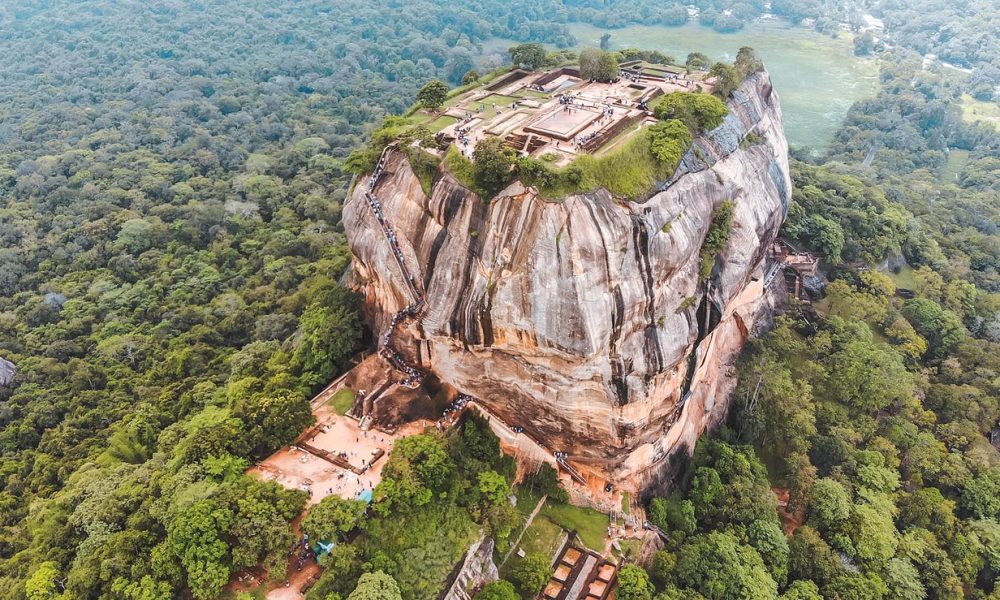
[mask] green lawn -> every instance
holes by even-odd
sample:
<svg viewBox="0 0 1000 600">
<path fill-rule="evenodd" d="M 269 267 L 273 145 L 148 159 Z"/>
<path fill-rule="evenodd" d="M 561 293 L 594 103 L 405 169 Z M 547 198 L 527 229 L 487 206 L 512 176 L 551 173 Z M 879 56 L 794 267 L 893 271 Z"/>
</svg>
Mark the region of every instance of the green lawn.
<svg viewBox="0 0 1000 600">
<path fill-rule="evenodd" d="M 609 520 L 608 516 L 593 509 L 574 506 L 566 504 L 555 504 L 547 502 L 538 515 L 546 518 L 555 524 L 567 530 L 575 530 L 584 544 L 589 548 L 599 551 L 603 549 Z"/>
<path fill-rule="evenodd" d="M 534 99 L 543 101 L 551 98 L 550 94 L 536 90 L 524 89 L 517 92 L 520 96 L 529 99 Z"/>
<path fill-rule="evenodd" d="M 550 559 L 554 558 L 555 554 L 558 550 L 558 546 L 564 535 L 563 529 L 545 517 L 539 514 L 524 533 L 518 545 L 527 554 L 538 553 Z M 508 560 L 500 566 L 500 574 L 502 578 L 508 578 L 521 562 L 521 558 L 515 552 L 510 555 Z"/>
<path fill-rule="evenodd" d="M 471 189 L 475 189 L 474 169 L 472 161 L 462 155 L 460 151 L 452 144 L 445 155 L 444 162 L 445 168 L 458 179 L 460 183 Z"/>
<path fill-rule="evenodd" d="M 637 539 L 628 539 L 618 542 L 622 549 L 620 556 L 626 556 L 624 557 L 634 558 L 638 556 L 642 548 L 643 542 Z"/>
<path fill-rule="evenodd" d="M 470 102 L 465 109 L 476 117 L 488 122 L 493 121 L 499 113 L 509 112 L 511 105 L 516 101 L 524 100 L 526 98 L 504 95 L 492 94 L 476 102 Z M 482 112 L 476 112 L 480 106 L 484 107 Z M 498 106 L 495 110 L 493 107 L 494 103 Z"/>
<path fill-rule="evenodd" d="M 642 128 L 642 124 L 638 124 L 623 131 L 610 140 L 594 154 L 594 156 L 601 157 L 612 154 L 632 136 Z"/>
<path fill-rule="evenodd" d="M 548 557 L 553 556 L 557 549 L 557 545 L 562 537 L 563 531 L 559 526 L 539 514 L 521 538 L 519 546 L 527 553 L 539 553 Z"/>
<path fill-rule="evenodd" d="M 514 491 L 517 501 L 516 509 L 525 519 L 532 512 L 540 499 L 541 495 L 529 489 L 522 485 L 517 485 Z"/>
<path fill-rule="evenodd" d="M 649 137 L 640 131 L 629 139 L 618 142 L 605 154 L 598 156 L 587 154 L 580 155 L 562 171 L 571 167 L 580 169 L 582 179 L 578 185 L 570 185 L 561 178 L 557 178 L 557 183 L 552 186 L 541 186 L 541 193 L 547 198 L 562 198 L 569 194 L 592 191 L 603 187 L 615 195 L 635 199 L 645 196 L 653 189 L 656 183 L 668 179 L 676 169 L 676 165 L 666 165 L 657 160 L 649 149 Z"/>
<path fill-rule="evenodd" d="M 592 509 L 547 501 L 521 537 L 518 547 L 528 554 L 538 553 L 548 558 L 553 558 L 566 532 L 575 530 L 586 547 L 600 551 L 603 550 L 608 522 L 608 516 Z M 536 504 L 539 496 L 518 485 L 515 491 L 519 501 L 517 507 L 523 518 L 527 518 Z M 508 577 L 517 567 L 521 561 L 516 552 L 511 554 L 508 560 L 500 566 L 500 577 Z"/>
<path fill-rule="evenodd" d="M 353 406 L 355 399 L 355 392 L 348 388 L 343 388 L 334 394 L 327 402 L 331 406 L 338 415 L 345 415 Z"/>
<path fill-rule="evenodd" d="M 940 171 L 940 181 L 943 183 L 955 183 L 962 170 L 969 161 L 970 154 L 969 150 L 953 149 L 948 152 L 946 163 L 942 167 Z"/>
<path fill-rule="evenodd" d="M 454 117 L 443 115 L 425 125 L 432 133 L 436 133 L 457 122 L 458 120 Z"/>
<path fill-rule="evenodd" d="M 425 111 L 421 110 L 407 117 L 410 124 L 415 125 L 425 125 L 432 120 L 436 115 L 430 113 Z"/>
<path fill-rule="evenodd" d="M 667 169 L 659 165 L 649 150 L 649 140 L 641 135 L 636 135 L 618 151 L 604 156 L 599 159 L 588 155 L 581 156 L 574 162 L 584 170 L 584 188 L 596 189 L 603 186 L 614 193 L 631 198 L 637 198 L 647 193 L 656 182 L 667 178 L 674 171 L 674 165 Z"/>
<path fill-rule="evenodd" d="M 481 100 L 480 102 L 488 106 L 495 102 L 499 106 L 511 106 L 516 101 L 523 100 L 519 97 L 499 94 L 490 94 Z"/>
<path fill-rule="evenodd" d="M 961 99 L 960 107 L 962 111 L 963 120 L 970 122 L 982 122 L 1000 130 L 1000 104 L 993 102 L 986 102 L 977 100 L 970 95 L 964 94 Z"/>
</svg>

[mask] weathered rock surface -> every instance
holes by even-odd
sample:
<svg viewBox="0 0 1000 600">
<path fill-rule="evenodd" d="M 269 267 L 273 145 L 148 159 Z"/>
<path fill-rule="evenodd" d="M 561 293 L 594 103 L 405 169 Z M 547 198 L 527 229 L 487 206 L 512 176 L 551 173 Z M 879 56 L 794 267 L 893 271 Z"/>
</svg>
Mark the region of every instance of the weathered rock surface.
<svg viewBox="0 0 1000 600">
<path fill-rule="evenodd" d="M 748 336 L 762 304 L 765 258 L 787 209 L 791 187 L 780 105 L 765 72 L 748 78 L 729 101 L 730 113 L 721 127 L 697 139 L 675 176 L 644 202 L 619 201 L 603 190 L 548 203 L 517 182 L 487 204 L 445 172 L 428 198 L 400 152 L 393 153 L 375 192 L 394 230 L 407 267 L 424 291 L 426 305 L 419 316 L 398 328 L 394 347 L 450 384 L 475 397 L 509 425 L 518 425 L 549 449 L 568 452 L 574 462 L 635 490 L 654 483 L 670 452 L 692 445 L 705 428 L 723 416 L 732 384 L 729 366 Z M 343 208 L 353 258 L 352 281 L 366 297 L 369 316 L 379 333 L 411 298 L 385 239 L 363 197 L 364 180 Z M 699 252 L 715 208 L 728 199 L 735 205 L 731 234 L 707 284 L 699 281 Z"/>
</svg>

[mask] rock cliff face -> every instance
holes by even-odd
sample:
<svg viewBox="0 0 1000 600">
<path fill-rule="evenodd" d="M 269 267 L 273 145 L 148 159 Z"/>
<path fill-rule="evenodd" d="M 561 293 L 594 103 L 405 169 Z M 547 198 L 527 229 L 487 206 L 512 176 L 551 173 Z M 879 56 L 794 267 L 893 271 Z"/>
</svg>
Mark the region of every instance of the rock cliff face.
<svg viewBox="0 0 1000 600">
<path fill-rule="evenodd" d="M 427 300 L 420 314 L 396 327 L 394 345 L 403 355 L 479 401 L 509 425 L 518 425 L 549 450 L 567 452 L 572 462 L 626 487 L 640 490 L 654 483 L 673 451 L 692 446 L 703 430 L 724 415 L 731 386 L 730 365 L 747 338 L 763 304 L 766 255 L 787 210 L 791 186 L 779 101 L 765 72 L 747 79 L 729 101 L 730 114 L 719 128 L 697 139 L 673 178 L 643 203 L 618 200 L 603 190 L 548 203 L 517 182 L 487 203 L 444 172 L 428 198 L 401 153 L 391 153 L 374 191 L 396 233 L 403 260 Z M 363 195 L 368 181 L 361 181 L 343 209 L 353 259 L 352 280 L 366 298 L 370 318 L 380 334 L 412 297 L 390 247 Z M 699 282 L 699 253 L 715 208 L 728 199 L 734 207 L 731 233 L 708 282 Z"/>
</svg>

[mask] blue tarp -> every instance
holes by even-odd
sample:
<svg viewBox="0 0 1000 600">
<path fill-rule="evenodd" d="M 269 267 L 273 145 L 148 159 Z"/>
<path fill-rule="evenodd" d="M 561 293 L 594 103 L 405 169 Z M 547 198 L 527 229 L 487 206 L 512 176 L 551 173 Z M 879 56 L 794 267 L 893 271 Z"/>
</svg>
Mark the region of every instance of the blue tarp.
<svg viewBox="0 0 1000 600">
<path fill-rule="evenodd" d="M 330 552 L 336 544 L 333 542 L 318 542 L 313 548 L 314 554 L 318 557 L 322 555 Z"/>
<path fill-rule="evenodd" d="M 371 503 L 373 499 L 373 490 L 362 490 L 357 496 L 357 500 L 362 501 L 366 503 Z"/>
</svg>

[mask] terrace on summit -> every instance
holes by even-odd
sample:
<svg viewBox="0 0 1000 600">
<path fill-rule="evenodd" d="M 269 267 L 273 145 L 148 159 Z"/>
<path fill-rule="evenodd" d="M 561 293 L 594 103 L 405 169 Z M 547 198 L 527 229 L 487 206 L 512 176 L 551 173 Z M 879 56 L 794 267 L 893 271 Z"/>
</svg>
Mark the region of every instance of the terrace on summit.
<svg viewBox="0 0 1000 600">
<path fill-rule="evenodd" d="M 482 85 L 458 94 L 449 99 L 439 111 L 421 110 L 412 116 L 435 133 L 438 148 L 424 148 L 441 157 L 452 144 L 466 157 L 471 157 L 478 141 L 489 136 L 502 138 L 521 155 L 540 157 L 557 166 L 565 165 L 581 154 L 602 154 L 617 146 L 644 125 L 655 122 L 650 109 L 653 100 L 667 93 L 702 90 L 711 93 L 713 82 L 704 80 L 704 73 L 688 73 L 681 67 L 649 64 L 640 60 L 621 64 L 621 75 L 612 82 L 589 81 L 581 79 L 579 67 L 569 66 L 539 72 L 516 69 Z"/>
</svg>

